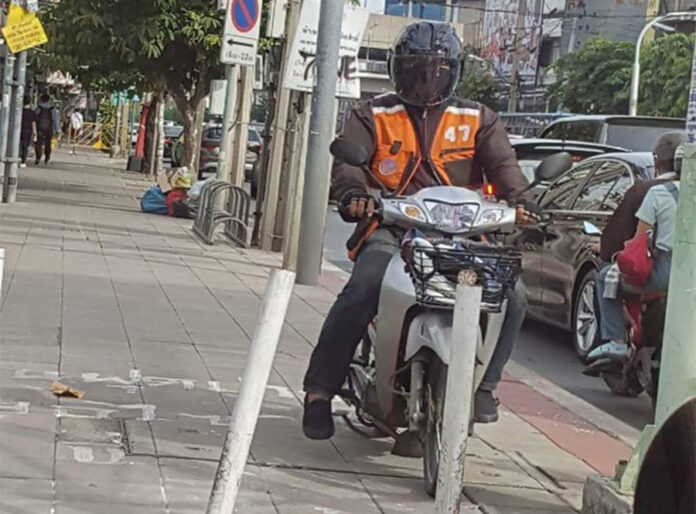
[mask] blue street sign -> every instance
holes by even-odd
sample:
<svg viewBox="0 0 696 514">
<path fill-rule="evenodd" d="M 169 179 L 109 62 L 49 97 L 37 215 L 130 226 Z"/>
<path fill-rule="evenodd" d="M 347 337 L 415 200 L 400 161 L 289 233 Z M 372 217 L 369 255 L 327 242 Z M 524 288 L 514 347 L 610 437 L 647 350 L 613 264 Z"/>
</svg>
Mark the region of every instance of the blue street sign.
<svg viewBox="0 0 696 514">
<path fill-rule="evenodd" d="M 241 33 L 245 33 L 251 31 L 258 22 L 260 12 L 258 0 L 233 0 L 230 12 L 231 19 L 235 28 Z"/>
</svg>

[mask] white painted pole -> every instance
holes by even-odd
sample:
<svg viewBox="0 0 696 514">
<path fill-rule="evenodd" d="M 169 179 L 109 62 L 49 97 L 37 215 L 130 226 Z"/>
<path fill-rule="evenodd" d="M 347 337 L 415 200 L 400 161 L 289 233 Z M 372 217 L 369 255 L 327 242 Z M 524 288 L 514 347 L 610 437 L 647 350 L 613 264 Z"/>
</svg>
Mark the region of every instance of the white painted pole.
<svg viewBox="0 0 696 514">
<path fill-rule="evenodd" d="M 464 477 L 466 446 L 471 415 L 477 341 L 479 328 L 479 317 L 481 297 L 481 287 L 469 285 L 467 271 L 460 273 L 456 293 L 445 402 L 444 409 L 443 428 L 438 475 L 438 483 L 436 495 L 436 514 L 459 514 L 461 507 L 461 494 Z"/>
<path fill-rule="evenodd" d="M 273 270 L 266 287 L 261 309 L 254 332 L 238 396 L 235 402 L 229 428 L 220 459 L 206 512 L 208 514 L 232 514 L 240 486 L 245 465 L 263 400 L 264 391 L 268 380 L 295 279 L 295 273 L 287 270 Z"/>
</svg>

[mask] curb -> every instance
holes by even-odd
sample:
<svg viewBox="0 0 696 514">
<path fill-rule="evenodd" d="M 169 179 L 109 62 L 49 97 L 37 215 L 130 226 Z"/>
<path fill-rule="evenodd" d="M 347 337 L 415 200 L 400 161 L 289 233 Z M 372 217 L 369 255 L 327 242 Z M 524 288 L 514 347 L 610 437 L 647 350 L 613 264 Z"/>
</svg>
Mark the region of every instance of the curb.
<svg viewBox="0 0 696 514">
<path fill-rule="evenodd" d="M 583 497 L 581 514 L 630 514 L 633 512 L 632 505 L 632 497 L 623 494 L 618 491 L 616 483 L 611 479 L 597 475 L 589 475 L 583 488 Z"/>
<path fill-rule="evenodd" d="M 641 432 L 610 414 L 576 396 L 533 371 L 510 359 L 505 368 L 505 372 L 516 380 L 530 387 L 609 435 L 633 448 L 639 440 Z"/>
</svg>

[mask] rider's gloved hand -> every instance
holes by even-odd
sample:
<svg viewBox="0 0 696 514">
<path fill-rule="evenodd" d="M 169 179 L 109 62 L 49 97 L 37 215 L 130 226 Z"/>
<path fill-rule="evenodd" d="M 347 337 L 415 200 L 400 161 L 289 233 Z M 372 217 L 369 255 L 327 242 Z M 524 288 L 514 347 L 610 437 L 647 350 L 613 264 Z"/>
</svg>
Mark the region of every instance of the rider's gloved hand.
<svg viewBox="0 0 696 514">
<path fill-rule="evenodd" d="M 521 200 L 517 202 L 516 211 L 516 224 L 532 224 L 537 222 L 540 220 L 541 210 L 535 202 L 527 200 Z"/>
<path fill-rule="evenodd" d="M 377 201 L 370 193 L 350 193 L 343 198 L 342 205 L 343 209 L 347 215 L 358 220 L 364 217 L 372 218 L 377 210 Z"/>
</svg>

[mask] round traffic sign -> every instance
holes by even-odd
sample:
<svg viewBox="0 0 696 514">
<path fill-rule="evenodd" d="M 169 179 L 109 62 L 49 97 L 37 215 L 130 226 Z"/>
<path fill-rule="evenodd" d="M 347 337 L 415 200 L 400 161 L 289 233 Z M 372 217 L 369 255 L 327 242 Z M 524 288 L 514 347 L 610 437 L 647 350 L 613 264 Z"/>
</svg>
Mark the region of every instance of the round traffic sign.
<svg viewBox="0 0 696 514">
<path fill-rule="evenodd" d="M 245 33 L 251 31 L 257 23 L 260 15 L 258 0 L 233 0 L 230 12 L 231 19 L 236 30 L 242 33 Z"/>
</svg>

